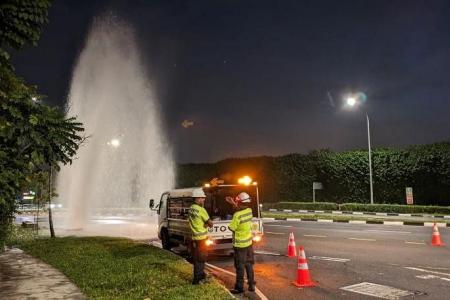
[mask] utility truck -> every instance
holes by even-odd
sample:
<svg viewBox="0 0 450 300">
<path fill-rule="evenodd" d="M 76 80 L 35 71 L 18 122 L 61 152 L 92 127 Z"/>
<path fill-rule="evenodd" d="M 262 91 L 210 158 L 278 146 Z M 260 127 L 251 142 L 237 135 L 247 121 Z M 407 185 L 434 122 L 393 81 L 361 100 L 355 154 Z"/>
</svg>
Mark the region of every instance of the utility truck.
<svg viewBox="0 0 450 300">
<path fill-rule="evenodd" d="M 247 192 L 252 198 L 251 206 L 253 213 L 252 225 L 253 241 L 257 243 L 261 241 L 263 237 L 263 228 L 260 214 L 259 195 L 257 183 L 247 179 L 236 185 L 226 185 L 206 184 L 202 187 L 197 187 L 171 190 L 163 193 L 157 206 L 152 198 L 149 204 L 151 210 L 157 211 L 158 215 L 158 236 L 162 242 L 163 248 L 168 250 L 175 246 L 184 245 L 190 253 L 192 232 L 189 225 L 188 216 L 190 207 L 194 201 L 193 195 L 196 194 L 195 190 L 202 188 L 206 196 L 205 207 L 213 223 L 213 227 L 208 229 L 208 238 L 206 244 L 210 251 L 230 252 L 232 249 L 232 232 L 228 227 L 231 221 L 234 210 L 231 204 L 227 202 L 225 198 L 229 196 L 233 198 L 241 192 Z"/>
</svg>

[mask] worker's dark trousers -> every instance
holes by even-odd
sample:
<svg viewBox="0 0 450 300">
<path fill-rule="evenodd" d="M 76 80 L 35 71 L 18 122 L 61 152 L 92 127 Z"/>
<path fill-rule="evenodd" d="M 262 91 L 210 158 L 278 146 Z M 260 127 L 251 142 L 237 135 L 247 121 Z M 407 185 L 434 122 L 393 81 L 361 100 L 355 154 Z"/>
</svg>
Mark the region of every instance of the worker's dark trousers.
<svg viewBox="0 0 450 300">
<path fill-rule="evenodd" d="M 236 280 L 235 289 L 242 290 L 244 285 L 244 268 L 248 276 L 247 277 L 249 286 L 253 286 L 255 284 L 253 267 L 254 263 L 254 256 L 253 245 L 243 248 L 234 247 L 234 263 L 236 270 Z"/>
<path fill-rule="evenodd" d="M 193 283 L 195 284 L 199 282 L 201 280 L 206 278 L 206 274 L 204 272 L 204 268 L 207 257 L 208 251 L 207 253 L 206 239 L 202 240 L 194 240 L 192 245 L 193 249 L 193 258 L 194 274 Z"/>
</svg>

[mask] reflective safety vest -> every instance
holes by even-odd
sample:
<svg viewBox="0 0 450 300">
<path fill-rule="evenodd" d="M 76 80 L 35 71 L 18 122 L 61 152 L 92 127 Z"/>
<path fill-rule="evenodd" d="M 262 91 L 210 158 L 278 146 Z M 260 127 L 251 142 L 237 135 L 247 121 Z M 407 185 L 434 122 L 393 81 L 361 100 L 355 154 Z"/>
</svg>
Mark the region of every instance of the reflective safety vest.
<svg viewBox="0 0 450 300">
<path fill-rule="evenodd" d="M 207 230 L 205 227 L 205 223 L 209 220 L 209 216 L 207 212 L 204 208 L 199 205 L 195 203 L 191 205 L 189 212 L 189 216 L 188 218 L 190 226 L 192 233 L 192 240 L 202 240 L 207 238 Z"/>
<path fill-rule="evenodd" d="M 253 217 L 252 209 L 247 208 L 246 209 L 235 212 L 229 226 L 229 229 L 234 232 L 233 237 L 233 246 L 238 248 L 242 248 L 249 247 L 252 243 L 252 236 L 251 221 Z"/>
</svg>

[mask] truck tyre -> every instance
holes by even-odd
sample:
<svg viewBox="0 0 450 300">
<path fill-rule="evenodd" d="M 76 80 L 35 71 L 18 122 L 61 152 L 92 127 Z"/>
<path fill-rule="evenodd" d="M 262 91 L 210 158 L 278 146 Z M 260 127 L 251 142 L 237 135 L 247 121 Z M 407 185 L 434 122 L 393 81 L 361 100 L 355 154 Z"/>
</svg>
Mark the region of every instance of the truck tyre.
<svg viewBox="0 0 450 300">
<path fill-rule="evenodd" d="M 163 249 L 168 250 L 170 250 L 172 247 L 169 236 L 168 232 L 169 231 L 165 228 L 161 230 L 161 235 L 162 245 Z"/>
</svg>

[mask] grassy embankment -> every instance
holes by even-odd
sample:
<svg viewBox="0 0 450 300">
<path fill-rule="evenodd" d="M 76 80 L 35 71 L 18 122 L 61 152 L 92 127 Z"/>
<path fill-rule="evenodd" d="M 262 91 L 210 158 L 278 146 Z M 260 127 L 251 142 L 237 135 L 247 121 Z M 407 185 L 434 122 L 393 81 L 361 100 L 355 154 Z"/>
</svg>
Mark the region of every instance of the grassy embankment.
<svg viewBox="0 0 450 300">
<path fill-rule="evenodd" d="M 56 238 L 57 239 L 43 238 L 19 242 L 17 246 L 26 252 L 38 258 L 60 270 L 90 299 L 206 299 L 233 299 L 214 279 L 209 284 L 195 286 L 191 285 L 192 275 L 192 266 L 176 255 L 148 245 L 121 238 L 93 237 L 78 238 L 74 237 Z"/>
</svg>

